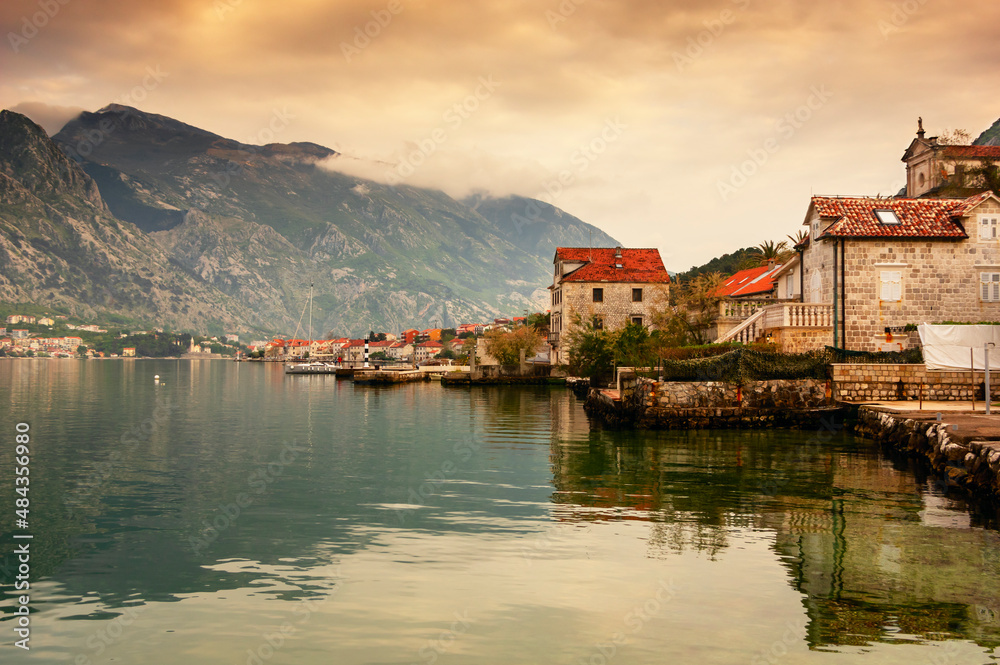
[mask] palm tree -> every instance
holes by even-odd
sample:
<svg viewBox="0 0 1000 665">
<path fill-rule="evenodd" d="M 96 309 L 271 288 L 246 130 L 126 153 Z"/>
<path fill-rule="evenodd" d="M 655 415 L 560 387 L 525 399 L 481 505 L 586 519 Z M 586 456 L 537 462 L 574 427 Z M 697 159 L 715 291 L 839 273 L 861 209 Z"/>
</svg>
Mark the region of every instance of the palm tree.
<svg viewBox="0 0 1000 665">
<path fill-rule="evenodd" d="M 808 238 L 808 233 L 805 229 L 800 229 L 794 236 L 790 235 L 786 236 L 792 244 L 792 248 L 798 247 L 801 244 Z"/>
<path fill-rule="evenodd" d="M 759 265 L 765 265 L 771 262 L 780 262 L 786 254 L 788 249 L 786 240 L 775 243 L 774 241 L 765 241 L 756 247 L 760 252 L 758 259 Z"/>
</svg>

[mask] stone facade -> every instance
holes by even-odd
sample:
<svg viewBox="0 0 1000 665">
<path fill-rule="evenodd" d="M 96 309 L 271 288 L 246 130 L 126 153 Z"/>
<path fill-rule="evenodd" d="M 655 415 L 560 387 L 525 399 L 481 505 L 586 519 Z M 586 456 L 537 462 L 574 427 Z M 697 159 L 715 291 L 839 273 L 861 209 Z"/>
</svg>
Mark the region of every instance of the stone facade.
<svg viewBox="0 0 1000 665">
<path fill-rule="evenodd" d="M 983 399 L 985 387 L 984 373 L 967 371 L 928 371 L 924 364 L 832 364 L 833 396 L 837 401 L 850 402 L 913 400 L 948 401 L 970 401 L 974 397 L 979 400 Z M 1000 399 L 1000 373 L 991 373 L 991 394 L 994 400 Z"/>
<path fill-rule="evenodd" d="M 628 268 L 622 270 L 621 277 L 614 280 L 574 281 L 563 280 L 565 276 L 582 267 L 586 263 L 561 260 L 558 255 L 554 261 L 555 271 L 551 293 L 550 343 L 552 364 L 565 364 L 568 360 L 565 341 L 574 328 L 578 316 L 581 321 L 592 322 L 598 317 L 604 330 L 617 330 L 634 321 L 651 328 L 656 313 L 668 306 L 670 284 L 666 281 L 662 282 L 630 281 Z M 666 273 L 660 262 L 658 267 L 666 280 Z M 621 249 L 625 253 L 636 251 L 656 251 Z M 598 288 L 601 294 L 599 300 L 594 293 Z M 659 256 L 657 252 L 655 261 L 659 262 Z"/>
<path fill-rule="evenodd" d="M 802 353 L 816 350 L 820 350 L 833 343 L 832 328 L 777 328 L 766 331 L 771 334 L 770 342 L 777 345 L 778 349 L 785 353 Z"/>
<path fill-rule="evenodd" d="M 1000 215 L 1000 203 L 991 197 L 961 218 L 969 237 L 965 239 L 872 238 L 816 239 L 829 223 L 812 212 L 806 223 L 813 234 L 811 243 L 803 254 L 805 302 L 836 303 L 840 317 L 840 286 L 835 300 L 833 291 L 835 263 L 840 281 L 839 256 L 836 262 L 834 252 L 843 242 L 846 320 L 846 326 L 841 324 L 845 339 L 837 344 L 850 350 L 877 351 L 886 343 L 884 328 L 895 328 L 895 336 L 904 325 L 948 321 L 975 322 L 1000 320 L 1000 301 L 985 302 L 981 296 L 980 273 L 1000 273 L 1000 238 L 984 239 L 979 238 L 979 218 Z M 882 300 L 882 279 L 899 272 L 901 297 L 897 300 Z"/>
</svg>

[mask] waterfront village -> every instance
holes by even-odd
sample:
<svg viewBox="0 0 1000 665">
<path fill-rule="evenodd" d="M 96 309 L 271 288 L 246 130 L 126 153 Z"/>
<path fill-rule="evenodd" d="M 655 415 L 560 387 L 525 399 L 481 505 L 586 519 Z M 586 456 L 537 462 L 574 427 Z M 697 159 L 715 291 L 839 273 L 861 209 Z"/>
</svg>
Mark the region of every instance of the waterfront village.
<svg viewBox="0 0 1000 665">
<path fill-rule="evenodd" d="M 997 194 L 1000 146 L 957 145 L 927 135 L 919 119 L 916 134 L 902 155 L 906 173 L 906 187 L 894 196 L 811 196 L 797 234 L 790 225 L 789 243 L 765 243 L 750 263 L 728 275 L 700 274 L 679 285 L 670 277 L 656 248 L 554 248 L 554 273 L 547 312 L 526 317 L 497 318 L 489 322 L 368 334 L 367 339 L 303 339 L 282 337 L 241 343 L 238 334 L 173 339 L 175 355 L 227 356 L 263 360 L 320 359 L 354 363 L 367 359 L 402 363 L 465 360 L 475 345 L 477 361 L 494 363 L 486 345 L 468 342 L 531 323 L 538 336 L 536 347 L 528 349 L 528 359 L 560 369 L 572 363 L 572 342 L 582 330 L 616 332 L 632 324 L 659 336 L 661 359 L 664 347 L 696 344 L 763 343 L 782 353 L 802 353 L 831 347 L 852 352 L 903 352 L 921 347 L 916 325 L 922 323 L 975 323 L 1000 321 L 1000 199 Z M 0 350 L 11 355 L 130 357 L 145 355 L 129 338 L 162 335 L 163 330 L 119 332 L 120 342 L 98 350 L 83 337 L 107 331 L 93 324 L 69 324 L 64 316 L 36 316 L 13 313 L 0 330 Z M 51 337 L 40 329 L 55 325 L 80 334 Z"/>
</svg>

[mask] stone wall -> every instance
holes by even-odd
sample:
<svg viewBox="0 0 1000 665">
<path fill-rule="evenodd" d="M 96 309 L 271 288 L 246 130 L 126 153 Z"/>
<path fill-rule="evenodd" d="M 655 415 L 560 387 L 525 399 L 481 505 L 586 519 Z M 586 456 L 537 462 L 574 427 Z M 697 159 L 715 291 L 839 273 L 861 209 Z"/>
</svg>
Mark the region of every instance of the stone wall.
<svg viewBox="0 0 1000 665">
<path fill-rule="evenodd" d="M 971 491 L 1000 499 L 1000 442 L 990 441 L 965 440 L 952 437 L 948 422 L 930 422 L 908 419 L 901 415 L 882 412 L 876 409 L 860 407 L 854 433 L 877 440 L 909 455 L 926 460 L 935 471 L 942 476 L 947 484 L 959 486 Z"/>
<path fill-rule="evenodd" d="M 802 353 L 815 350 L 820 350 L 833 343 L 833 335 L 832 328 L 775 328 L 765 331 L 772 333 L 771 341 L 784 353 Z"/>
<path fill-rule="evenodd" d="M 815 408 L 832 405 L 830 383 L 824 380 L 806 379 L 802 380 L 777 380 L 750 382 L 741 388 L 725 382 L 654 382 L 643 379 L 636 388 L 644 393 L 643 398 L 646 407 L 676 407 L 683 408 L 706 407 L 739 407 L 755 409 L 773 409 Z"/>
<path fill-rule="evenodd" d="M 604 329 L 611 330 L 622 328 L 631 322 L 632 317 L 641 317 L 645 326 L 651 326 L 654 313 L 665 308 L 669 301 L 670 284 L 647 283 L 576 282 L 563 282 L 553 293 L 553 302 L 551 314 L 552 332 L 559 334 L 560 341 L 552 360 L 553 364 L 566 363 L 565 340 L 573 325 L 574 315 L 578 315 L 587 322 L 595 316 L 602 316 Z M 642 302 L 632 302 L 632 288 L 642 288 Z M 603 301 L 595 303 L 593 297 L 593 288 L 603 288 Z"/>
<path fill-rule="evenodd" d="M 1000 302 L 983 302 L 980 297 L 980 272 L 1000 272 L 1000 239 L 979 240 L 978 216 L 1000 214 L 1000 205 L 989 199 L 963 219 L 969 238 L 965 240 L 906 240 L 887 238 L 845 241 L 846 281 L 846 348 L 853 350 L 878 350 L 886 327 L 900 327 L 909 323 L 938 322 L 947 320 L 972 322 L 1000 320 Z M 834 242 L 814 240 L 804 254 L 806 302 L 833 303 Z M 881 271 L 899 271 L 901 275 L 901 300 L 892 302 L 880 300 Z M 811 288 L 815 279 L 820 284 L 818 302 Z"/>
<path fill-rule="evenodd" d="M 983 371 L 975 372 L 975 377 L 971 371 L 928 371 L 924 364 L 832 364 L 833 396 L 837 401 L 852 402 L 902 400 L 917 400 L 921 398 L 934 401 L 969 401 L 974 397 L 981 400 L 984 396 L 985 380 Z M 995 400 L 1000 398 L 1000 372 L 991 372 L 991 394 Z"/>
<path fill-rule="evenodd" d="M 614 391 L 591 390 L 585 405 L 589 414 L 607 425 L 645 429 L 751 428 L 790 427 L 806 429 L 839 427 L 844 412 L 832 402 L 829 382 L 822 380 L 781 380 L 753 382 L 741 388 L 722 382 L 659 382 L 622 375 L 620 397 L 615 400 Z"/>
</svg>

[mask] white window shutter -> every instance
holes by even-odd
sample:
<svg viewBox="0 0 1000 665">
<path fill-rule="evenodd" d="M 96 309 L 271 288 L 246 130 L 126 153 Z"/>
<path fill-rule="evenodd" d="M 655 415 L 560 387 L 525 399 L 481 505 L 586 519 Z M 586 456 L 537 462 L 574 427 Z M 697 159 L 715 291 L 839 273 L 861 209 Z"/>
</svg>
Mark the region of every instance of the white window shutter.
<svg viewBox="0 0 1000 665">
<path fill-rule="evenodd" d="M 882 271 L 880 277 L 881 284 L 880 293 L 880 298 L 882 301 L 893 302 L 901 300 L 901 271 Z"/>
</svg>

